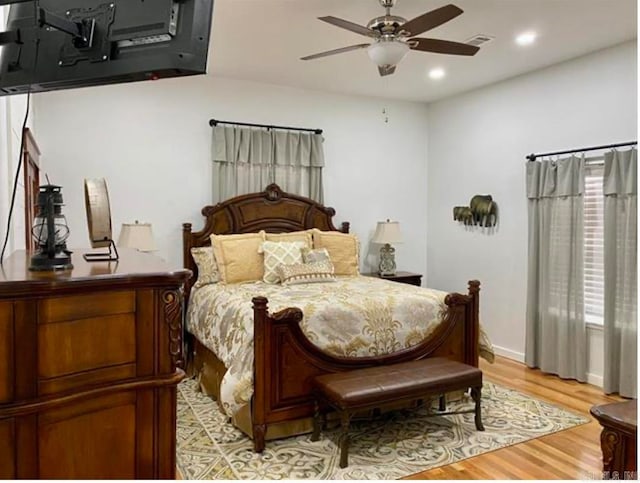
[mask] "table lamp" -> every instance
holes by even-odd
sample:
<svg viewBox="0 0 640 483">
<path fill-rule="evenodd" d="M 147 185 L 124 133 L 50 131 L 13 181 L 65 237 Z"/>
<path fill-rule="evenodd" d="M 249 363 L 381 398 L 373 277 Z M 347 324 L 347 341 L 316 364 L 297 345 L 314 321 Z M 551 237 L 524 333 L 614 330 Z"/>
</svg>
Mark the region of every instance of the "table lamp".
<svg viewBox="0 0 640 483">
<path fill-rule="evenodd" d="M 134 248 L 142 252 L 150 252 L 156 250 L 156 246 L 153 238 L 152 227 L 151 223 L 140 223 L 137 221 L 132 224 L 123 223 L 120 233 L 118 245 L 120 247 Z"/>
<path fill-rule="evenodd" d="M 380 251 L 379 276 L 394 276 L 396 271 L 395 254 L 395 250 L 390 244 L 402 243 L 402 238 L 399 227 L 399 223 L 388 220 L 385 222 L 378 222 L 375 234 L 371 243 L 382 244 Z"/>
</svg>

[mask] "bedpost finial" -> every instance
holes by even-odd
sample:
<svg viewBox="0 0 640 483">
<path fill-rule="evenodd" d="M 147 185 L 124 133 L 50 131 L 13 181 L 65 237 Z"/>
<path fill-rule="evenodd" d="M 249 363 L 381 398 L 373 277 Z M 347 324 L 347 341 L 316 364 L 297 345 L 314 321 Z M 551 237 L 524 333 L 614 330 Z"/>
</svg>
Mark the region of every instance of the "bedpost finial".
<svg viewBox="0 0 640 483">
<path fill-rule="evenodd" d="M 192 224 L 190 223 L 183 223 L 182 228 L 183 226 L 183 232 L 191 232 L 192 230 Z"/>
<path fill-rule="evenodd" d="M 264 309 L 268 308 L 267 307 L 268 301 L 266 297 L 261 296 L 257 296 L 257 297 L 252 298 L 253 308 L 257 310 Z"/>
<path fill-rule="evenodd" d="M 470 281 L 469 282 L 469 293 L 478 293 L 480 290 L 480 282 L 477 280 L 472 280 Z"/>
<path fill-rule="evenodd" d="M 282 197 L 283 193 L 281 189 L 277 184 L 273 183 L 272 182 L 265 190 L 265 196 L 267 200 L 272 201 L 277 201 Z"/>
</svg>

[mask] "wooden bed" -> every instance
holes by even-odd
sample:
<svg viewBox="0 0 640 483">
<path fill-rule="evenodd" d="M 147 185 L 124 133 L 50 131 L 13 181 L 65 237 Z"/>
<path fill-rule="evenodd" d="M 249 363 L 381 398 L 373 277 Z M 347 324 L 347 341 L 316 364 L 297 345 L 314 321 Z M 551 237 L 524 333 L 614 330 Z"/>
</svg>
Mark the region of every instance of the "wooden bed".
<svg viewBox="0 0 640 483">
<path fill-rule="evenodd" d="M 276 313 L 268 313 L 268 299 L 262 297 L 252 298 L 254 313 L 254 394 L 249 410 L 252 436 L 256 453 L 264 450 L 266 437 L 270 427 L 311 417 L 313 413 L 310 379 L 319 374 L 440 356 L 477 366 L 479 354 L 479 281 L 470 281 L 467 295 L 452 292 L 444 299 L 448 309 L 445 320 L 431 336 L 418 345 L 385 356 L 352 358 L 336 357 L 323 352 L 307 339 L 299 326 L 304 314 L 294 306 Z M 191 255 L 191 247 L 210 246 L 210 235 L 256 232 L 262 230 L 273 233 L 297 231 L 311 228 L 348 232 L 350 223 L 342 223 L 341 229 L 337 230 L 332 221 L 336 211 L 306 198 L 285 193 L 274 183 L 263 192 L 240 196 L 214 206 L 208 206 L 202 209 L 206 224 L 201 231 L 192 231 L 192 223 L 183 223 L 184 266 L 195 274 L 185 285 L 185 299 L 188 300 L 191 288 L 197 277 L 197 267 Z M 203 356 L 218 360 L 214 355 L 187 333 L 188 356 L 192 362 Z"/>
</svg>

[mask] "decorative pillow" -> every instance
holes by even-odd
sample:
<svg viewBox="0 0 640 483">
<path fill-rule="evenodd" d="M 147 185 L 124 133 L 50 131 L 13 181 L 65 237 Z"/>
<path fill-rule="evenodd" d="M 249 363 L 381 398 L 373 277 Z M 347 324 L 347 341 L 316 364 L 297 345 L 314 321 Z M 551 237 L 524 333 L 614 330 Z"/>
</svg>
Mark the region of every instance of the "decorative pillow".
<svg viewBox="0 0 640 483">
<path fill-rule="evenodd" d="M 308 248 L 313 248 L 312 230 L 304 230 L 306 231 L 301 231 L 282 233 L 277 234 L 271 233 L 266 233 L 265 237 L 267 241 L 280 242 L 291 242 L 300 241 L 305 243 Z"/>
<path fill-rule="evenodd" d="M 322 231 L 314 229 L 313 235 L 314 249 L 326 248 L 329 254 L 331 261 L 334 265 L 335 269 L 335 275 L 357 276 L 359 273 L 359 242 L 356 235 L 330 231 Z"/>
<path fill-rule="evenodd" d="M 198 277 L 193 287 L 198 288 L 210 284 L 219 282 L 219 270 L 214 255 L 212 247 L 198 247 L 191 249 L 191 254 L 197 266 L 198 272 Z"/>
<path fill-rule="evenodd" d="M 330 255 L 326 248 L 321 248 L 319 249 L 303 249 L 302 254 L 303 262 L 309 264 L 307 263 L 312 263 L 324 261 L 331 261 Z"/>
<path fill-rule="evenodd" d="M 281 265 L 277 268 L 283 285 L 290 285 L 307 283 L 328 282 L 336 281 L 334 274 L 334 265 L 329 261 L 324 261 L 315 263 L 305 264 L 300 263 L 288 265 Z"/>
<path fill-rule="evenodd" d="M 264 231 L 258 233 L 254 233 L 231 235 L 211 235 L 211 240 L 217 265 L 220 273 L 220 282 L 225 283 L 234 283 L 263 280 L 264 272 L 264 266 L 263 255 L 258 252 L 264 240 Z"/>
<path fill-rule="evenodd" d="M 280 283 L 280 277 L 278 271 L 278 266 L 283 265 L 298 264 L 302 263 L 302 249 L 306 247 L 305 241 L 284 242 L 265 241 L 262 245 L 262 249 L 264 254 L 264 274 L 263 281 L 272 284 Z"/>
</svg>

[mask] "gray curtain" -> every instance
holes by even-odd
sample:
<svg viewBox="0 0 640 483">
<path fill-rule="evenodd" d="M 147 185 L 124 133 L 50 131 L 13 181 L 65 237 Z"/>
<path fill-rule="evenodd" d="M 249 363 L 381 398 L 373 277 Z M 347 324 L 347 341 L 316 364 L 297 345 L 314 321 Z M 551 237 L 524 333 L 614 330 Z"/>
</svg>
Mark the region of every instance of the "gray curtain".
<svg viewBox="0 0 640 483">
<path fill-rule="evenodd" d="M 604 389 L 606 393 L 618 392 L 622 396 L 635 398 L 637 391 L 637 166 L 637 150 L 633 149 L 625 152 L 612 151 L 605 155 L 604 180 L 604 296 L 604 340 L 605 344 Z"/>
<path fill-rule="evenodd" d="M 527 184 L 529 235 L 528 246 L 528 278 L 526 344 L 525 360 L 527 365 L 562 377 L 586 381 L 587 365 L 587 346 L 584 313 L 583 240 L 584 202 L 583 198 L 585 163 L 583 158 L 572 157 L 556 161 L 527 162 Z"/>
<path fill-rule="evenodd" d="M 269 184 L 275 182 L 286 192 L 301 195 L 322 203 L 323 197 L 322 170 L 324 166 L 323 136 L 309 132 L 270 130 L 236 126 L 220 125 L 213 127 L 213 144 L 212 148 L 213 168 L 213 202 L 216 203 L 238 195 L 261 191 Z"/>
</svg>

